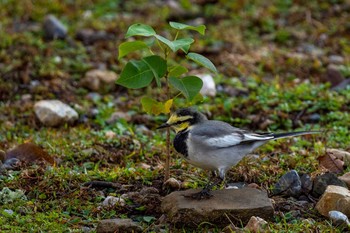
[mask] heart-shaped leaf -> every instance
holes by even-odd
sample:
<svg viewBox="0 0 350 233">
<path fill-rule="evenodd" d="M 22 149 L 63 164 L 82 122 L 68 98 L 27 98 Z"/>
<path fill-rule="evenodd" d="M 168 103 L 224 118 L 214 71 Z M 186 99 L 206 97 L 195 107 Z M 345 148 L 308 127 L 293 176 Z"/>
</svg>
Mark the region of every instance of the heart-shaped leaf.
<svg viewBox="0 0 350 233">
<path fill-rule="evenodd" d="M 133 36 L 143 36 L 147 37 L 156 35 L 156 33 L 152 27 L 148 25 L 137 23 L 138 24 L 134 24 L 129 27 L 125 36 L 125 38 L 127 38 Z"/>
<path fill-rule="evenodd" d="M 203 35 L 205 34 L 205 29 L 206 29 L 205 25 L 193 26 L 181 23 L 175 22 L 169 22 L 170 26 L 173 28 L 180 30 L 193 30 L 198 32 Z"/>
<path fill-rule="evenodd" d="M 158 85 L 160 85 L 160 78 L 164 76 L 166 72 L 167 68 L 166 61 L 158 55 L 154 55 L 152 56 L 146 57 L 139 61 L 135 60 L 128 62 L 121 73 L 120 78 L 115 82 L 118 84 L 124 86 L 128 88 L 136 89 L 145 87 L 149 85 L 155 77 Z"/>
<path fill-rule="evenodd" d="M 217 73 L 217 70 L 214 64 L 207 58 L 200 54 L 191 52 L 186 55 L 186 58 L 192 60 L 198 64 L 202 66 L 207 68 L 213 72 Z"/>
<path fill-rule="evenodd" d="M 159 56 L 155 55 L 147 57 L 146 57 L 141 60 L 149 67 L 153 74 L 153 75 L 155 78 L 158 86 L 160 87 L 161 83 L 160 82 L 160 78 L 164 76 L 167 70 L 167 65 L 166 60 L 165 60 Z"/>
<path fill-rule="evenodd" d="M 118 59 L 122 58 L 123 57 L 132 52 L 139 50 L 148 48 L 147 44 L 145 42 L 141 41 L 127 41 L 129 42 L 125 42 L 119 45 L 119 54 Z"/>
<path fill-rule="evenodd" d="M 136 89 L 145 87 L 149 85 L 154 77 L 154 76 L 150 68 L 142 61 L 137 61 L 133 60 L 129 62 L 128 62 L 122 71 L 120 76 L 117 80 L 116 83 L 125 87 L 133 89 Z"/>
<path fill-rule="evenodd" d="M 183 78 L 170 77 L 169 80 L 169 82 L 172 86 L 178 90 L 190 101 L 192 101 L 195 96 L 199 93 L 203 85 L 203 81 L 199 78 L 195 76 L 187 76 Z"/>
</svg>

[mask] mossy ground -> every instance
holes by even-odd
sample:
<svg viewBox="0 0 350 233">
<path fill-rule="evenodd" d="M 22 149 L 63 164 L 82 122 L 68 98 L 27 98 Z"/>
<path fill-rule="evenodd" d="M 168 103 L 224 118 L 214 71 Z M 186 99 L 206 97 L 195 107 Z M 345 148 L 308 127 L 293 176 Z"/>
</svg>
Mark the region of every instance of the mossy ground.
<svg viewBox="0 0 350 233">
<path fill-rule="evenodd" d="M 207 1 L 215 3 L 200 4 L 206 1 L 181 1 L 187 13 L 182 15 L 171 10 L 164 4 L 140 1 L 53 1 L 49 4 L 44 1 L 24 1 L 20 5 L 16 1 L 9 0 L 0 2 L 0 148 L 6 150 L 27 141 L 42 145 L 49 153 L 61 161 L 58 165 L 48 169 L 37 165 L 29 166 L 0 176 L 0 188 L 22 189 L 29 199 L 2 205 L 0 215 L 0 228 L 2 232 L 81 232 L 83 227 L 94 228 L 100 219 L 120 217 L 130 217 L 141 222 L 147 231 L 152 231 L 152 222 L 158 219 L 162 213 L 155 211 L 156 202 L 141 206 L 130 202 L 126 207 L 118 206 L 113 208 L 99 207 L 105 195 L 120 195 L 128 191 L 138 191 L 144 187 L 153 186 L 160 190 L 161 197 L 171 191 L 161 189 L 165 151 L 165 133 L 154 130 L 166 117 L 147 116 L 140 108 L 141 91 L 128 91 L 120 87 L 112 86 L 102 93 L 100 98 L 87 98 L 88 90 L 80 87 L 79 82 L 87 70 L 101 66 L 119 73 L 126 62 L 117 60 L 117 48 L 122 41 L 128 26 L 136 22 L 148 23 L 158 30 L 163 30 L 169 20 L 190 22 L 195 19 L 200 20 L 207 26 L 206 36 L 196 36 L 194 50 L 210 58 L 221 73 L 216 78 L 219 91 L 215 98 L 204 98 L 202 102 L 197 104 L 200 111 L 212 113 L 212 118 L 226 121 L 238 127 L 262 131 L 321 130 L 325 133 L 316 136 L 271 142 L 257 151 L 261 160 L 246 159 L 228 173 L 228 181 L 256 182 L 262 188 L 270 188 L 279 177 L 292 168 L 312 175 L 321 172 L 316 158 L 324 153 L 325 148 L 349 149 L 350 101 L 350 90 L 333 91 L 325 76 L 330 55 L 339 55 L 345 59 L 339 68 L 345 78 L 350 76 L 349 4 L 344 1 L 310 1 L 303 3 L 276 0 L 266 3 L 251 1 Z M 32 107 L 36 100 L 55 98 L 76 107 L 81 116 L 77 124 L 51 128 L 42 126 L 35 117 Z M 271 232 L 341 232 L 311 209 L 301 215 L 312 218 L 317 222 L 311 226 L 294 217 L 288 212 L 280 212 L 270 224 Z M 189 188 L 203 185 L 206 180 L 206 173 L 187 164 L 174 153 L 171 165 L 171 175 L 187 184 Z M 41 26 L 44 16 L 51 13 L 56 15 L 69 29 L 69 36 L 66 40 L 44 41 Z M 84 28 L 107 31 L 114 38 L 89 44 L 74 40 L 76 32 Z M 84 187 L 84 183 L 93 180 L 100 180 L 120 183 L 125 186 L 125 190 L 107 189 L 98 190 Z M 190 232 L 208 231 L 221 232 L 216 226 L 203 224 L 194 230 L 166 228 L 173 231 Z M 114 111 L 127 112 L 131 117 L 130 121 L 121 120 L 111 123 L 107 122 Z M 111 139 L 105 136 L 107 131 L 114 131 L 118 137 Z M 319 120 L 312 120 L 312 114 L 318 114 Z M 4 209 L 12 209 L 14 213 L 9 215 Z M 185 105 L 180 98 L 176 105 Z M 150 87 L 146 92 L 154 91 Z M 187 67 L 194 70 L 198 67 Z"/>
</svg>

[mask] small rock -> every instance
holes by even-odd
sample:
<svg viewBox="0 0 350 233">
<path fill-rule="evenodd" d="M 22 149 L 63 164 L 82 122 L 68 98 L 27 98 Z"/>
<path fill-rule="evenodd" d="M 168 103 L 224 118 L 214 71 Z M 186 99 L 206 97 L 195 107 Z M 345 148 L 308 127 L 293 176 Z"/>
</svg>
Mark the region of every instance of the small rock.
<svg viewBox="0 0 350 233">
<path fill-rule="evenodd" d="M 339 211 L 329 211 L 329 214 L 328 212 L 329 217 L 332 221 L 333 224 L 337 226 L 345 224 L 348 226 L 350 226 L 350 222 L 347 216 L 341 212 Z"/>
<path fill-rule="evenodd" d="M 227 183 L 225 188 L 228 189 L 240 189 L 248 186 L 248 184 L 244 182 L 236 182 L 232 183 Z"/>
<path fill-rule="evenodd" d="M 95 92 L 91 92 L 86 95 L 86 99 L 90 100 L 94 102 L 96 102 L 100 101 L 102 97 L 99 93 Z"/>
<path fill-rule="evenodd" d="M 128 123 L 131 119 L 131 116 L 127 113 L 126 112 L 116 111 L 117 112 L 113 112 L 112 114 L 106 122 L 109 124 L 113 124 L 119 120 L 122 119 L 126 120 Z"/>
<path fill-rule="evenodd" d="M 298 174 L 295 170 L 291 170 L 291 171 L 282 176 L 275 185 L 273 191 L 272 189 L 272 194 L 275 195 L 281 195 L 279 194 L 286 196 L 299 197 L 302 192 L 302 184 L 300 178 Z"/>
<path fill-rule="evenodd" d="M 201 190 L 175 191 L 165 197 L 162 202 L 161 207 L 162 211 L 168 216 L 168 220 L 175 225 L 188 226 L 196 226 L 203 222 L 209 222 L 219 226 L 224 227 L 231 223 L 226 216 L 234 216 L 234 220 L 238 223 L 247 223 L 252 216 L 257 216 L 266 219 L 272 218 L 274 212 L 271 201 L 269 199 L 266 192 L 251 188 L 243 188 L 241 189 L 228 189 L 212 191 L 213 197 L 200 201 L 185 197 L 186 195 L 190 195 Z"/>
<path fill-rule="evenodd" d="M 324 51 L 321 49 L 312 44 L 307 43 L 303 44 L 300 48 L 297 49 L 301 52 L 304 52 L 310 55 L 315 57 L 319 57 L 324 55 Z"/>
<path fill-rule="evenodd" d="M 120 232 L 118 233 L 127 232 L 133 233 L 136 232 L 142 232 L 142 228 L 141 227 L 138 223 L 134 222 L 130 219 L 123 219 L 117 218 L 115 219 L 109 219 L 101 220 L 98 224 L 96 230 L 97 233 L 109 233 Z"/>
<path fill-rule="evenodd" d="M 46 126 L 57 126 L 61 125 L 65 123 L 72 123 L 76 120 L 78 119 L 78 114 L 74 109 L 58 100 L 42 100 L 34 104 L 34 110 L 36 115 L 40 121 L 42 123 Z"/>
<path fill-rule="evenodd" d="M 44 34 L 45 38 L 49 40 L 60 39 L 65 39 L 65 38 L 67 34 L 67 29 L 56 17 L 52 15 L 49 15 L 45 18 L 43 26 Z"/>
<path fill-rule="evenodd" d="M 12 216 L 14 213 L 14 211 L 10 209 L 4 209 L 3 212 L 5 212 L 7 215 Z"/>
<path fill-rule="evenodd" d="M 249 232 L 256 233 L 261 233 L 265 232 L 265 228 L 266 229 L 268 223 L 263 219 L 259 217 L 252 216 L 249 221 L 245 227 L 245 229 L 249 231 Z"/>
<path fill-rule="evenodd" d="M 313 183 L 310 176 L 307 174 L 302 174 L 301 176 L 300 174 L 300 179 L 302 187 L 302 192 L 306 194 L 307 194 L 312 190 L 313 184 Z"/>
<path fill-rule="evenodd" d="M 181 187 L 181 182 L 176 179 L 171 177 L 172 178 L 170 178 L 164 182 L 164 186 L 166 187 L 170 187 L 172 189 L 179 190 Z"/>
<path fill-rule="evenodd" d="M 345 89 L 349 87 L 350 85 L 350 78 L 346 79 L 341 82 L 337 85 L 331 88 L 331 90 L 338 91 L 344 90 Z"/>
<path fill-rule="evenodd" d="M 311 195 L 317 198 L 321 196 L 325 191 L 328 185 L 334 185 L 344 187 L 346 188 L 347 186 L 344 182 L 339 179 L 338 178 L 335 174 L 331 173 L 326 173 L 319 176 L 318 176 L 314 179 L 312 193 L 311 191 Z"/>
<path fill-rule="evenodd" d="M 334 87 L 341 83 L 345 78 L 339 70 L 337 66 L 333 65 L 329 65 L 327 68 L 326 76 L 326 80 L 331 83 L 331 87 Z"/>
<path fill-rule="evenodd" d="M 316 209 L 324 216 L 328 217 L 329 213 L 329 211 L 336 210 L 342 212 L 349 217 L 350 215 L 350 191 L 346 188 L 338 186 L 333 185 L 329 185 L 320 199 L 316 205 Z"/>
<path fill-rule="evenodd" d="M 115 206 L 117 204 L 121 206 L 125 206 L 126 203 L 124 199 L 120 197 L 109 196 L 108 195 L 102 203 L 102 206 L 111 207 Z"/>
<path fill-rule="evenodd" d="M 336 64 L 338 64 L 339 65 L 344 63 L 344 58 L 342 56 L 336 55 L 330 55 L 328 58 L 329 63 Z"/>
<path fill-rule="evenodd" d="M 26 102 L 30 101 L 32 99 L 32 95 L 30 94 L 25 94 L 21 96 L 21 101 Z"/>
<path fill-rule="evenodd" d="M 6 160 L 4 164 L 8 163 L 9 164 L 14 163 L 17 161 L 16 160 L 30 164 L 35 163 L 39 161 L 45 161 L 51 164 L 55 164 L 55 159 L 50 155 L 41 147 L 33 143 L 24 143 L 19 145 L 12 149 L 6 152 Z M 17 159 L 10 162 L 7 161 L 11 159 Z"/>
<path fill-rule="evenodd" d="M 348 188 L 350 188 L 350 172 L 347 172 L 349 173 L 345 173 L 344 175 L 338 177 L 338 178 L 347 184 Z"/>
<path fill-rule="evenodd" d="M 200 74 L 196 75 L 198 77 L 203 81 L 203 85 L 200 91 L 200 93 L 204 96 L 209 96 L 214 97 L 216 94 L 216 87 L 215 82 L 212 75 L 208 74 Z"/>
<path fill-rule="evenodd" d="M 20 161 L 20 160 L 16 158 L 12 158 L 8 159 L 3 163 L 2 168 L 5 169 L 10 170 L 16 168 L 18 165 L 19 167 Z"/>
<path fill-rule="evenodd" d="M 108 139 L 112 139 L 116 138 L 117 134 L 114 132 L 110 130 L 105 132 L 105 137 Z"/>
<path fill-rule="evenodd" d="M 316 123 L 320 121 L 321 119 L 321 115 L 317 113 L 313 113 L 315 114 L 310 114 L 312 115 L 308 116 L 307 121 L 311 123 Z"/>
<path fill-rule="evenodd" d="M 97 31 L 90 29 L 82 29 L 78 31 L 76 35 L 76 39 L 82 41 L 84 45 L 88 45 L 100 41 L 112 40 L 116 37 L 112 34 L 108 33 L 105 31 L 100 31 L 102 30 Z"/>
<path fill-rule="evenodd" d="M 93 91 L 103 91 L 113 89 L 111 88 L 115 86 L 114 84 L 117 79 L 117 74 L 112 71 L 111 71 L 96 69 L 88 71 L 85 75 L 85 76 L 81 81 L 81 85 Z"/>
</svg>

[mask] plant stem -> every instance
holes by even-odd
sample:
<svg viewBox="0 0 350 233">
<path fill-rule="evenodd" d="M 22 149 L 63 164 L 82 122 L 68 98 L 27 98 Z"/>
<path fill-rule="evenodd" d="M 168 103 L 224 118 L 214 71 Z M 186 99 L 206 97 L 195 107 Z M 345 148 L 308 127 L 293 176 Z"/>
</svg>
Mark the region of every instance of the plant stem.
<svg viewBox="0 0 350 233">
<path fill-rule="evenodd" d="M 166 144 L 167 148 L 166 153 L 165 168 L 165 172 L 164 181 L 167 181 L 170 177 L 170 130 L 171 129 L 167 128 L 166 135 Z"/>
<path fill-rule="evenodd" d="M 166 155 L 165 166 L 165 170 L 164 181 L 167 181 L 170 177 L 170 128 L 167 128 L 166 133 Z M 165 75 L 166 85 L 166 92 L 167 98 L 169 101 L 170 95 L 170 89 L 168 79 L 168 73 L 167 71 Z M 167 60 L 168 54 L 168 50 L 166 49 L 164 54 L 165 56 L 165 60 Z M 170 118 L 170 112 L 168 115 L 169 115 Z"/>
</svg>

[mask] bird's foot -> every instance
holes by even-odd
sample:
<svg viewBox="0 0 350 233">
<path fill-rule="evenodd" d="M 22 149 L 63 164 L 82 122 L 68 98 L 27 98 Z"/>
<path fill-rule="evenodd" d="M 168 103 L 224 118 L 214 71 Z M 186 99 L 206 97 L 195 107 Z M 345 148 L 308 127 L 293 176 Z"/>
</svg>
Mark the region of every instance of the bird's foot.
<svg viewBox="0 0 350 233">
<path fill-rule="evenodd" d="M 188 195 L 184 195 L 184 197 L 197 200 L 209 199 L 210 198 L 214 196 L 210 193 L 210 190 L 206 189 L 204 189 L 199 192 L 192 194 Z"/>
</svg>

